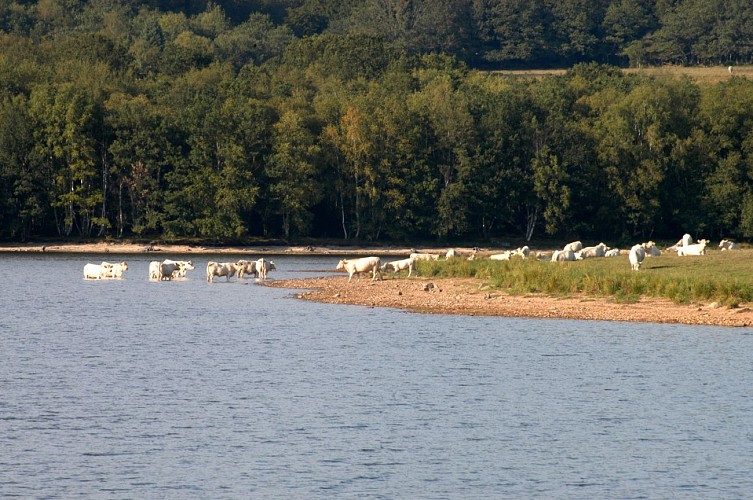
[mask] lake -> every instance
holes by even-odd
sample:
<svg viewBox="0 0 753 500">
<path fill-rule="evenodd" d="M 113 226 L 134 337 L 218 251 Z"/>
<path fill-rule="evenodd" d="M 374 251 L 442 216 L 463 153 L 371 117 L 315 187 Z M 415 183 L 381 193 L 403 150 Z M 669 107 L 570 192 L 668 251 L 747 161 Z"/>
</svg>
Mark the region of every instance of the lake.
<svg viewBox="0 0 753 500">
<path fill-rule="evenodd" d="M 630 323 L 423 315 L 396 310 L 312 303 L 294 298 L 294 291 L 261 286 L 254 280 L 205 282 L 207 260 L 232 261 L 241 256 L 0 254 L 0 303 L 4 312 L 0 317 L 0 497 L 173 498 L 749 498 L 753 490 L 753 329 Z M 270 279 L 310 277 L 335 267 L 338 257 L 278 256 Z M 148 260 L 166 258 L 192 258 L 197 268 L 183 281 L 148 282 Z M 84 263 L 126 260 L 130 266 L 122 280 L 84 281 L 82 274 Z"/>
</svg>

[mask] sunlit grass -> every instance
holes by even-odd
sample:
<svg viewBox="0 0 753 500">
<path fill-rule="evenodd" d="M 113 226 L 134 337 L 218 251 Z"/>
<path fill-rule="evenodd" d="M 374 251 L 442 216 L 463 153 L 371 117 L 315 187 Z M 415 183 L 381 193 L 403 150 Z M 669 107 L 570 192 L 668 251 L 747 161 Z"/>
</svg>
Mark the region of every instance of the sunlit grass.
<svg viewBox="0 0 753 500">
<path fill-rule="evenodd" d="M 636 74 L 660 78 L 675 78 L 686 76 L 699 83 L 716 83 L 727 80 L 735 75 L 753 79 L 753 66 L 734 66 L 731 73 L 726 66 L 710 66 L 706 67 L 700 66 L 688 67 L 669 65 L 664 66 L 633 68 L 622 69 L 626 74 Z M 567 69 L 533 69 L 531 70 L 501 70 L 491 72 L 497 75 L 513 77 L 534 78 L 542 78 L 547 76 L 562 75 L 566 73 Z"/>
<path fill-rule="evenodd" d="M 753 249 L 731 252 L 721 252 L 717 250 L 709 250 L 707 256 L 689 257 L 679 257 L 675 254 L 666 253 L 661 256 L 646 259 L 640 271 L 631 271 L 627 255 L 610 258 L 589 259 L 582 261 L 555 263 L 548 261 L 514 259 L 510 261 L 494 261 L 482 258 L 472 261 L 460 258 L 438 261 L 417 263 L 421 275 L 441 277 L 474 277 L 482 280 L 490 286 L 513 294 L 542 293 L 554 296 L 566 296 L 576 294 L 605 297 L 621 302 L 637 301 L 640 296 L 667 298 L 677 303 L 716 302 L 725 305 L 735 306 L 742 302 L 753 302 Z"/>
</svg>

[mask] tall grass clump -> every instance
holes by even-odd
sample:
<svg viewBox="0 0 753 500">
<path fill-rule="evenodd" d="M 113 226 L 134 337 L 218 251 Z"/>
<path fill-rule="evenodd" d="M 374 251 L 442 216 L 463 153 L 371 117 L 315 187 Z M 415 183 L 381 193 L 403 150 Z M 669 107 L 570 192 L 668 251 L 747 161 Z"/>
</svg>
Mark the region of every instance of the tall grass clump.
<svg viewBox="0 0 753 500">
<path fill-rule="evenodd" d="M 708 255 L 695 257 L 681 257 L 671 254 L 646 259 L 640 271 L 631 271 L 626 255 L 610 258 L 589 259 L 575 262 L 554 262 L 531 259 L 527 260 L 495 261 L 481 258 L 471 261 L 460 258 L 418 263 L 419 273 L 426 276 L 447 277 L 471 277 L 483 280 L 492 287 L 514 294 L 537 293 L 559 296 L 578 294 L 613 298 L 620 301 L 633 301 L 642 296 L 665 298 L 680 304 L 715 301 L 725 305 L 735 306 L 741 302 L 753 302 L 753 250 L 747 249 L 734 252 L 710 251 Z"/>
</svg>

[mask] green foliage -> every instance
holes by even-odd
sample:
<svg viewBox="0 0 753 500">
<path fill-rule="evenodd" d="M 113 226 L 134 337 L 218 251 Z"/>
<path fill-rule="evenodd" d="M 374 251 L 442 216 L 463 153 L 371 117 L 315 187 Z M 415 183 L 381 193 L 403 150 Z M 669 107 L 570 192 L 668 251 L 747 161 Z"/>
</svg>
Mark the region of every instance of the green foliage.
<svg viewBox="0 0 753 500">
<path fill-rule="evenodd" d="M 285 2 L 118 2 L 111 0 L 0 1 L 0 237 L 16 239 L 55 235 L 150 236 L 164 234 L 222 240 L 259 236 L 333 236 L 372 240 L 433 240 L 553 237 L 624 241 L 656 235 L 672 238 L 689 230 L 696 236 L 753 238 L 753 84 L 737 76 L 719 84 L 698 85 L 688 80 L 632 76 L 599 62 L 620 62 L 640 52 L 641 63 L 672 60 L 734 63 L 753 59 L 747 39 L 751 7 L 738 0 L 723 5 L 716 1 L 651 2 L 644 0 L 535 0 L 356 1 L 300 0 Z M 581 62 L 561 77 L 511 80 L 471 68 L 482 64 L 568 64 Z"/>
<path fill-rule="evenodd" d="M 619 302 L 633 302 L 642 296 L 665 298 L 677 303 L 715 302 L 733 306 L 739 303 L 753 300 L 753 273 L 746 264 L 753 254 L 751 250 L 724 253 L 710 249 L 709 255 L 700 257 L 679 257 L 675 255 L 666 255 L 647 259 L 639 272 L 631 271 L 626 255 L 618 257 L 556 263 L 532 259 L 526 260 L 497 261 L 481 258 L 470 261 L 457 257 L 445 261 L 419 262 L 417 268 L 420 275 L 444 277 L 472 277 L 486 280 L 491 286 L 514 294 L 541 293 L 554 296 L 584 295 L 589 296 L 610 297 Z"/>
</svg>

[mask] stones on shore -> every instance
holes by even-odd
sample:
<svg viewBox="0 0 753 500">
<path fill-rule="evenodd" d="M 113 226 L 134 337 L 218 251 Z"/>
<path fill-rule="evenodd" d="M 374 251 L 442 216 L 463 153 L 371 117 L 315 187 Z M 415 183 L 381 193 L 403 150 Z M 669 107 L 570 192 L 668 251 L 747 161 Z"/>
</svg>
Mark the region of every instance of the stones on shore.
<svg viewBox="0 0 753 500">
<path fill-rule="evenodd" d="M 423 290 L 423 291 L 428 292 L 434 289 L 435 287 L 436 286 L 432 283 L 428 283 L 424 285 Z"/>
</svg>

